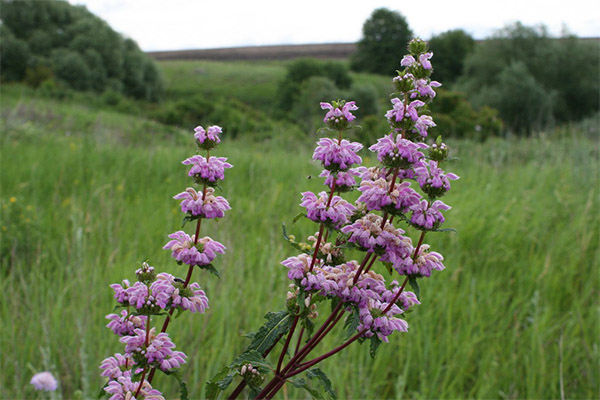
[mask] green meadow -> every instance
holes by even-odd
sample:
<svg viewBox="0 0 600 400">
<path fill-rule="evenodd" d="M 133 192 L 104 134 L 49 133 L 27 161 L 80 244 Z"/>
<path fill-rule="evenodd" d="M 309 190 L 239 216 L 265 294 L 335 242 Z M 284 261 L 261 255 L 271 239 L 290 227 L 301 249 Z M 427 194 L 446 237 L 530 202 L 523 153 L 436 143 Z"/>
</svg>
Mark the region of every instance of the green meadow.
<svg viewBox="0 0 600 400">
<path fill-rule="evenodd" d="M 373 361 L 367 345 L 356 344 L 319 365 L 330 377 L 339 399 L 362 398 L 499 398 L 503 399 L 598 398 L 600 394 L 599 209 L 599 139 L 572 127 L 524 138 L 491 139 L 484 142 L 446 139 L 457 159 L 447 166 L 461 177 L 444 200 L 452 206 L 445 225 L 457 231 L 427 235 L 425 242 L 444 255 L 446 269 L 421 282 L 421 305 L 406 316 L 410 332 L 392 335 Z M 74 399 L 95 398 L 104 381 L 98 367 L 101 361 L 124 347 L 104 325 L 115 304 L 109 284 L 130 279 L 142 261 L 179 277 L 187 273 L 162 248 L 171 233 L 181 228 L 182 215 L 173 196 L 192 184 L 181 161 L 195 153 L 191 130 L 164 125 L 145 117 L 142 112 L 128 113 L 99 105 L 86 98 L 54 99 L 18 86 L 2 87 L 0 156 L 2 254 L 0 323 L 1 359 L 0 399 L 43 398 L 28 384 L 33 373 L 50 369 L 61 383 L 54 398 Z M 193 277 L 209 296 L 210 308 L 205 315 L 184 314 L 168 327 L 174 343 L 190 357 L 183 370 L 192 399 L 204 397 L 204 383 L 243 350 L 249 341 L 242 335 L 260 328 L 265 313 L 284 309 L 288 280 L 280 261 L 297 253 L 282 237 L 282 222 L 299 239 L 315 232 L 315 226 L 306 221 L 293 222 L 303 190 L 321 191 L 320 167 L 310 159 L 317 134 L 288 137 L 284 128 L 265 141 L 249 137 L 226 138 L 215 154 L 234 164 L 221 187 L 232 208 L 221 221 L 202 224 L 202 233 L 222 242 L 229 250 L 215 261 L 222 278 L 197 270 Z M 268 110 L 275 92 L 275 82 L 286 73 L 281 63 L 257 63 L 161 62 L 172 98 L 199 95 L 248 99 L 248 104 Z M 178 398 L 177 383 L 170 377 L 158 374 L 153 383 L 169 398 Z M 334 331 L 315 352 L 316 357 L 342 342 L 341 332 Z M 287 385 L 278 398 L 311 398 L 306 393 Z M 355 77 L 379 86 L 385 94 L 386 82 L 363 74 Z M 364 165 L 374 165 L 378 160 L 363 149 Z M 321 309 L 320 321 L 327 317 L 327 308 Z"/>
</svg>

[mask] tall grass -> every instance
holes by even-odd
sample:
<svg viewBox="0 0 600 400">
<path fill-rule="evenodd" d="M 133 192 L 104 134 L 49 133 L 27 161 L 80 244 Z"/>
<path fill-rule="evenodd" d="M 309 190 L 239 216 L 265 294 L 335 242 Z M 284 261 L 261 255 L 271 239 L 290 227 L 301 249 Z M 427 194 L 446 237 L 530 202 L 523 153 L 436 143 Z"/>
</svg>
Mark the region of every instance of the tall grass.
<svg viewBox="0 0 600 400">
<path fill-rule="evenodd" d="M 598 142 L 574 136 L 552 139 L 524 139 L 451 143 L 460 160 L 449 168 L 461 176 L 445 200 L 453 206 L 446 226 L 457 228 L 457 233 L 431 234 L 426 241 L 446 256 L 446 270 L 421 283 L 422 305 L 409 315 L 410 333 L 394 335 L 373 361 L 366 347 L 356 346 L 322 363 L 340 398 L 561 398 L 593 398 L 599 396 L 599 283 Z M 123 347 L 105 326 L 104 317 L 115 306 L 108 284 L 129 278 L 142 261 L 179 276 L 185 273 L 162 248 L 169 233 L 179 230 L 182 217 L 172 196 L 191 184 L 180 161 L 194 153 L 193 144 L 178 130 L 165 135 L 146 136 L 143 127 L 159 132 L 162 126 L 138 119 L 110 113 L 99 115 L 80 107 L 55 111 L 60 117 L 22 116 L 15 108 L 3 111 L 1 149 L 2 251 L 0 333 L 2 350 L 0 392 L 1 398 L 35 398 L 28 382 L 33 372 L 48 368 L 59 378 L 62 398 L 93 398 L 102 384 L 98 368 L 100 361 Z M 298 144 L 292 150 L 281 144 L 228 141 L 216 151 L 235 165 L 221 186 L 233 209 L 218 224 L 207 224 L 204 233 L 224 243 L 230 250 L 216 262 L 223 279 L 196 271 L 194 276 L 210 297 L 210 310 L 203 316 L 184 315 L 168 328 L 179 349 L 191 356 L 184 370 L 193 399 L 203 397 L 203 383 L 246 346 L 243 334 L 258 328 L 266 311 L 283 309 L 287 283 L 286 270 L 278 262 L 295 253 L 282 239 L 281 222 L 298 237 L 312 233 L 315 226 L 303 221 L 292 225 L 302 190 L 321 190 L 318 166 L 310 162 L 311 144 Z M 171 398 L 176 395 L 175 383 L 160 375 L 154 382 Z M 341 340 L 333 335 L 317 353 Z M 305 397 L 304 393 L 288 388 L 289 398 Z M 375 159 L 364 153 L 366 164 L 374 164 Z"/>
</svg>

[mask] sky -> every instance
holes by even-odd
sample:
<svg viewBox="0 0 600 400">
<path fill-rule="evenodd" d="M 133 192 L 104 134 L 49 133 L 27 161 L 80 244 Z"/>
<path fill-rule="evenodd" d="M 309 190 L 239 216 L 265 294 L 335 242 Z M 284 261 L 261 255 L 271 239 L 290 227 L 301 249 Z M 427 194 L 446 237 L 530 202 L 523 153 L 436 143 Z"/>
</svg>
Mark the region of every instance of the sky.
<svg viewBox="0 0 600 400">
<path fill-rule="evenodd" d="M 209 0 L 67 0 L 72 4 L 84 5 L 93 13 L 108 22 L 112 28 L 127 37 L 134 39 L 144 51 L 199 49 L 286 44 L 348 43 L 360 40 L 364 22 L 376 8 L 383 7 L 399 12 L 404 16 L 415 35 L 425 39 L 448 30 L 462 28 L 477 39 L 486 38 L 505 25 L 519 21 L 528 26 L 544 24 L 552 35 L 559 36 L 565 25 L 569 32 L 581 37 L 600 37 L 600 1 L 588 0 L 455 0 L 397 1 L 361 0 L 329 1 L 317 0 Z"/>
</svg>

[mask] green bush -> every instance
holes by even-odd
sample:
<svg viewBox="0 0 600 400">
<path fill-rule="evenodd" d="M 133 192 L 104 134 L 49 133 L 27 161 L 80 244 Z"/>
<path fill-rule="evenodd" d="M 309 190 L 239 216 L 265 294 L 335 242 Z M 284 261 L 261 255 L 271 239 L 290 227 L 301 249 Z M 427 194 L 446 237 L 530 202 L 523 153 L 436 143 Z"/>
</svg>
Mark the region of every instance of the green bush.
<svg viewBox="0 0 600 400">
<path fill-rule="evenodd" d="M 343 63 L 330 61 L 327 62 L 309 58 L 292 61 L 287 67 L 287 73 L 285 77 L 279 84 L 278 89 L 279 107 L 284 113 L 293 109 L 297 98 L 303 89 L 307 80 L 312 77 L 323 77 L 333 82 L 336 88 L 342 89 L 346 89 L 350 87 L 352 82 L 347 66 Z"/>
<path fill-rule="evenodd" d="M 465 91 L 476 107 L 490 106 L 498 109 L 501 117 L 511 131 L 518 133 L 528 133 L 550 126 L 555 122 L 576 121 L 596 113 L 600 106 L 600 100 L 598 94 L 600 87 L 600 55 L 597 42 L 583 41 L 572 35 L 564 35 L 560 38 L 551 38 L 544 26 L 530 27 L 517 23 L 508 26 L 497 32 L 489 39 L 477 45 L 473 53 L 468 56 L 465 65 L 464 73 L 458 83 L 461 89 Z"/>
</svg>

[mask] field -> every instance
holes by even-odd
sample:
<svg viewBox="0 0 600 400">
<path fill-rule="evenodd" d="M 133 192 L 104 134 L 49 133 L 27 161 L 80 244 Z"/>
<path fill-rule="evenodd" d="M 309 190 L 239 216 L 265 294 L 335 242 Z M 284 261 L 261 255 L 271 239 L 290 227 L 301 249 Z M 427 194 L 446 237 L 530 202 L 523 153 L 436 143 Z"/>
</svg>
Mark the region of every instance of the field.
<svg viewBox="0 0 600 400">
<path fill-rule="evenodd" d="M 448 139 L 457 158 L 450 168 L 460 176 L 445 201 L 453 206 L 446 225 L 458 231 L 428 236 L 426 242 L 445 255 L 446 269 L 421 282 L 422 305 L 407 317 L 410 327 L 408 334 L 395 334 L 372 361 L 367 346 L 355 345 L 322 363 L 340 398 L 599 398 L 599 342 L 599 154 L 598 139 L 565 129 L 532 138 L 493 139 L 482 143 Z M 104 325 L 114 305 L 109 284 L 132 278 L 142 260 L 178 276 L 186 274 L 163 249 L 168 234 L 180 229 L 182 216 L 173 197 L 190 185 L 181 161 L 195 153 L 190 131 L 168 127 L 146 119 L 79 102 L 30 97 L 31 93 L 18 87 L 3 87 L 1 150 L 2 264 L 0 289 L 3 293 L 0 334 L 2 346 L 0 398 L 12 399 L 37 397 L 28 382 L 34 372 L 51 369 L 61 382 L 56 398 L 95 398 L 103 382 L 97 369 L 101 360 L 123 348 Z M 283 309 L 287 285 L 286 269 L 278 263 L 296 252 L 282 239 L 282 221 L 297 238 L 313 233 L 316 227 L 305 221 L 291 222 L 299 212 L 300 191 L 321 189 L 318 166 L 310 160 L 316 135 L 287 139 L 284 132 L 268 142 L 246 139 L 226 140 L 216 152 L 235 165 L 221 186 L 233 209 L 218 223 L 203 224 L 203 232 L 226 245 L 229 252 L 217 260 L 222 279 L 195 271 L 194 280 L 200 282 L 210 299 L 210 310 L 204 315 L 185 314 L 168 328 L 178 347 L 190 357 L 184 371 L 192 398 L 203 398 L 204 383 L 247 345 L 243 334 L 258 329 L 266 312 Z M 185 62 L 161 62 L 174 96 L 193 92 L 247 94 L 254 105 L 265 104 L 274 91 L 273 83 L 284 74 L 281 64 Z M 154 381 L 170 399 L 177 395 L 176 384 L 161 375 Z M 280 398 L 307 398 L 306 394 L 290 387 L 279 393 Z M 318 353 L 339 343 L 339 336 L 331 335 Z M 194 82 L 183 78 L 200 67 L 204 72 Z M 377 159 L 362 151 L 364 165 L 374 165 Z M 231 82 L 236 67 L 244 71 L 238 81 Z"/>
</svg>

